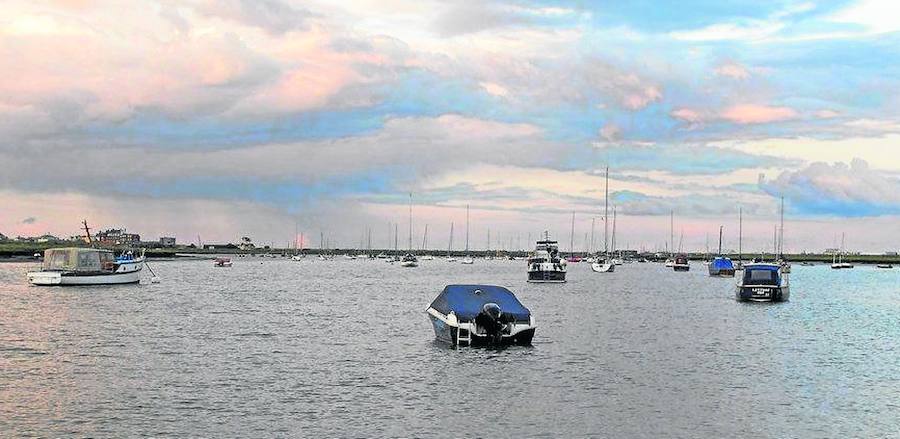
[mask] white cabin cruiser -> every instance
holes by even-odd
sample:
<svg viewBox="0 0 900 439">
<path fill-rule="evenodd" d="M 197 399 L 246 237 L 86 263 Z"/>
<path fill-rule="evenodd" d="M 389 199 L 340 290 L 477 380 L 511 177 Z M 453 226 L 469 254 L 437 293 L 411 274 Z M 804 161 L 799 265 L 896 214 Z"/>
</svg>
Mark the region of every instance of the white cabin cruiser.
<svg viewBox="0 0 900 439">
<path fill-rule="evenodd" d="M 544 232 L 544 240 L 537 241 L 535 251 L 529 258 L 527 262 L 528 266 L 528 282 L 541 283 L 562 283 L 566 282 L 566 273 L 567 265 L 566 260 L 560 257 L 557 241 L 550 240 L 548 232 Z"/>
<path fill-rule="evenodd" d="M 411 254 L 412 253 L 407 253 L 400 261 L 400 265 L 403 267 L 418 267 L 418 260 L 415 255 Z"/>
<path fill-rule="evenodd" d="M 55 248 L 46 250 L 44 254 L 44 260 L 40 271 L 26 273 L 30 284 L 45 286 L 60 285 L 98 285 L 131 284 L 140 282 L 140 273 L 144 265 L 145 256 L 135 257 L 129 250 L 116 258 L 114 251 L 90 248 Z"/>
<path fill-rule="evenodd" d="M 592 271 L 601 273 L 605 273 L 614 272 L 616 264 L 614 263 L 614 259 L 610 259 L 605 256 L 598 256 L 591 264 Z"/>
</svg>

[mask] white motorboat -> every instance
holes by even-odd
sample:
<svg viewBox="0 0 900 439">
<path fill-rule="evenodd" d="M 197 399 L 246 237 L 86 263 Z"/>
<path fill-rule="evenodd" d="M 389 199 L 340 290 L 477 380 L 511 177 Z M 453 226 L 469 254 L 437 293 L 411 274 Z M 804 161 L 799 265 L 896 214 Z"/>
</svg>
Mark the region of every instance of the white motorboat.
<svg viewBox="0 0 900 439">
<path fill-rule="evenodd" d="M 527 262 L 528 282 L 539 283 L 562 283 L 566 282 L 566 273 L 567 265 L 565 260 L 560 255 L 557 241 L 549 239 L 549 233 L 544 231 L 544 239 L 537 241 L 535 250 Z"/>
<path fill-rule="evenodd" d="M 420 260 L 425 261 L 429 261 L 434 260 L 434 257 L 431 255 L 424 255 L 420 258 L 419 258 Z"/>
<path fill-rule="evenodd" d="M 105 285 L 138 283 L 145 259 L 143 255 L 135 258 L 132 252 L 126 252 L 117 257 L 113 251 L 90 248 L 54 248 L 44 251 L 44 260 L 40 271 L 27 273 L 27 278 L 31 284 L 44 286 L 59 285 Z"/>
<path fill-rule="evenodd" d="M 418 267 L 418 260 L 415 255 L 411 254 L 412 253 L 407 253 L 400 261 L 400 265 L 403 267 Z"/>
<path fill-rule="evenodd" d="M 470 265 L 474 264 L 474 260 L 473 258 L 469 256 L 465 256 L 460 260 L 460 264 Z"/>
<path fill-rule="evenodd" d="M 217 267 L 231 267 L 233 264 L 230 258 L 224 257 L 217 257 L 213 262 L 214 266 Z"/>
<path fill-rule="evenodd" d="M 521 304 L 514 294 L 504 287 L 489 285 L 448 285 L 435 299 L 426 311 L 433 327 L 437 340 L 448 343 L 453 346 L 515 345 L 531 345 L 536 326 L 531 312 Z"/>
</svg>

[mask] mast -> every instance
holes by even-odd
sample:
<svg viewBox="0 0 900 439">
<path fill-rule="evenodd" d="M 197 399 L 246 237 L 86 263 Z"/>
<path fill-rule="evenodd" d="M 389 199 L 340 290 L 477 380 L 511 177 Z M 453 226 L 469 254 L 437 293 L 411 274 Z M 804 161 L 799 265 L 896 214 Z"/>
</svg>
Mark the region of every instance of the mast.
<svg viewBox="0 0 900 439">
<path fill-rule="evenodd" d="M 670 210 L 670 247 L 672 252 L 674 253 L 674 248 L 675 250 L 674 243 L 674 210 Z"/>
<path fill-rule="evenodd" d="M 614 211 L 613 224 L 611 249 L 614 254 L 616 250 L 616 208 L 614 205 Z"/>
<path fill-rule="evenodd" d="M 490 252 L 490 237 L 491 239 L 490 232 L 490 228 L 488 228 L 487 231 L 487 242 L 486 251 L 489 252 Z"/>
<path fill-rule="evenodd" d="M 739 210 L 739 261 L 742 261 L 742 207 L 740 207 Z"/>
<path fill-rule="evenodd" d="M 412 252 L 412 193 L 409 193 L 409 230 L 408 247 L 410 252 Z"/>
<path fill-rule="evenodd" d="M 394 252 L 398 251 L 399 247 L 398 242 L 398 223 L 394 223 Z"/>
<path fill-rule="evenodd" d="M 575 218 L 575 211 L 573 211 L 572 216 L 571 228 L 570 237 L 570 255 L 574 256 L 575 251 L 574 246 L 574 240 Z"/>
<path fill-rule="evenodd" d="M 782 195 L 781 200 L 781 208 L 780 217 L 781 215 L 780 224 L 779 250 L 779 259 L 783 259 L 783 247 L 784 225 L 784 198 Z"/>
<path fill-rule="evenodd" d="M 428 224 L 426 224 L 423 238 L 422 250 L 423 252 L 426 250 L 427 246 L 427 240 L 428 228 Z"/>
<path fill-rule="evenodd" d="M 606 168 L 605 183 L 605 199 L 604 222 L 604 254 L 608 254 L 609 250 L 608 245 L 608 200 L 609 194 L 608 189 L 609 173 L 609 169 L 608 164 Z"/>
<path fill-rule="evenodd" d="M 595 239 L 594 241 L 595 220 L 595 217 L 592 217 L 591 222 L 591 226 L 590 243 L 588 253 L 593 253 Z"/>
<path fill-rule="evenodd" d="M 723 231 L 723 227 L 725 226 L 720 225 L 719 238 L 718 255 L 721 256 L 722 256 L 722 247 Z"/>
<path fill-rule="evenodd" d="M 466 253 L 468 256 L 469 248 L 469 206 L 467 203 L 466 210 L 466 245 L 465 247 Z"/>
<path fill-rule="evenodd" d="M 93 244 L 92 238 L 91 236 L 90 229 L 88 226 L 86 219 L 84 219 L 82 225 L 83 223 L 83 229 L 85 230 L 86 234 L 87 243 L 92 246 Z M 198 243 L 199 241 L 199 234 L 198 236 Z"/>
<path fill-rule="evenodd" d="M 455 223 L 451 222 L 450 237 L 448 245 L 448 257 L 450 257 L 451 256 L 453 240 L 454 224 Z"/>
</svg>

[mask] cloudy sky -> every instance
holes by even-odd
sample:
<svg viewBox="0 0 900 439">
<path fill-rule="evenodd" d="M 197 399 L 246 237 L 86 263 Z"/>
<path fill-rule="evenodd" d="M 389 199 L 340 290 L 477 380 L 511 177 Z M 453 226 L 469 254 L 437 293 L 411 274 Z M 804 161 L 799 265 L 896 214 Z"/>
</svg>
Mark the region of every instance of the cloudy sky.
<svg viewBox="0 0 900 439">
<path fill-rule="evenodd" d="M 490 228 L 494 247 L 526 246 L 526 240 L 547 229 L 568 248 L 572 213 L 576 212 L 575 248 L 583 249 L 594 217 L 597 242 L 602 242 L 605 167 L 610 166 L 610 203 L 616 206 L 619 244 L 660 249 L 669 238 L 669 212 L 675 210 L 676 247 L 683 233 L 684 250 L 700 250 L 726 225 L 726 247 L 736 247 L 739 207 L 744 211 L 744 249 L 770 248 L 781 196 L 786 204 L 785 246 L 791 250 L 828 248 L 846 231 L 848 248 L 868 252 L 900 249 L 900 8 L 892 0 L 818 1 L 505 1 L 359 0 L 338 2 L 283 0 L 55 0 L 6 0 L 0 18 L 0 233 L 72 235 L 83 217 L 97 227 L 124 226 L 149 238 L 173 234 L 183 241 L 223 242 L 249 235 L 259 242 L 288 245 L 297 227 L 314 247 L 324 233 L 334 245 L 356 246 L 369 227 L 376 245 L 385 246 L 393 222 L 406 238 L 408 193 L 413 192 L 416 243 L 429 224 L 429 246 L 446 247 L 451 220 L 456 226 L 455 248 L 463 245 L 466 205 L 471 204 L 471 247 L 484 248 Z"/>
</svg>

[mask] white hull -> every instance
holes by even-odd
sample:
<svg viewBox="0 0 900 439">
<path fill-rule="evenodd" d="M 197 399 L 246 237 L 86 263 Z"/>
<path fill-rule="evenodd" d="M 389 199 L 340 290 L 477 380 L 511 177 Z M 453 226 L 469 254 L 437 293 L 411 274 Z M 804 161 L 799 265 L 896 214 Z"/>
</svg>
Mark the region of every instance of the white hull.
<svg viewBox="0 0 900 439">
<path fill-rule="evenodd" d="M 469 265 L 474 264 L 474 260 L 471 258 L 463 258 L 460 262 L 461 264 L 465 264 Z"/>
<path fill-rule="evenodd" d="M 418 263 L 413 261 L 404 261 L 400 263 L 401 267 L 417 267 L 418 265 Z"/>
<path fill-rule="evenodd" d="M 614 272 L 615 268 L 615 265 L 610 263 L 596 263 L 596 262 L 591 264 L 591 269 L 595 272 Z"/>
<path fill-rule="evenodd" d="M 77 275 L 56 271 L 49 271 L 29 272 L 27 275 L 29 282 L 34 285 L 47 286 L 107 285 L 139 283 L 140 279 L 140 273 L 143 267 L 143 260 L 121 264 L 115 273 L 91 275 Z"/>
</svg>

